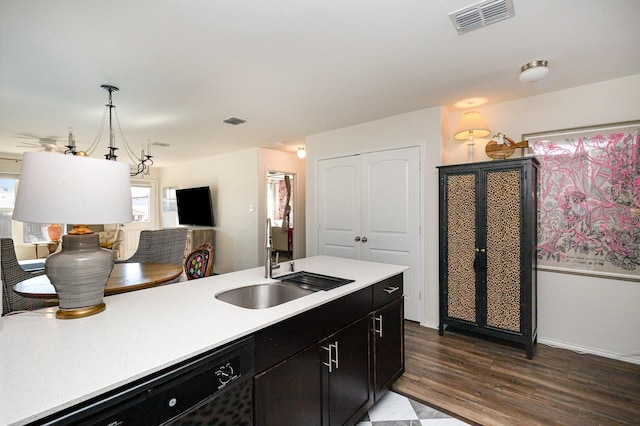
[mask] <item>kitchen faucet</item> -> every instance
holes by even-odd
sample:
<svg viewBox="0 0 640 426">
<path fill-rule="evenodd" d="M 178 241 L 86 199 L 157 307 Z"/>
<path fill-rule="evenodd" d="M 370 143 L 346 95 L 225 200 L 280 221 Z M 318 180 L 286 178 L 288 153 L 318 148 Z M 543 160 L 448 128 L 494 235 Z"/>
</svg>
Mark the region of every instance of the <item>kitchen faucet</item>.
<svg viewBox="0 0 640 426">
<path fill-rule="evenodd" d="M 274 265 L 272 262 L 272 249 L 273 251 L 272 234 L 271 219 L 267 217 L 266 227 L 265 250 L 266 250 L 265 271 L 265 278 L 273 278 L 273 269 L 276 269 L 280 267 L 278 260 L 279 254 L 276 250 L 276 261 Z"/>
</svg>

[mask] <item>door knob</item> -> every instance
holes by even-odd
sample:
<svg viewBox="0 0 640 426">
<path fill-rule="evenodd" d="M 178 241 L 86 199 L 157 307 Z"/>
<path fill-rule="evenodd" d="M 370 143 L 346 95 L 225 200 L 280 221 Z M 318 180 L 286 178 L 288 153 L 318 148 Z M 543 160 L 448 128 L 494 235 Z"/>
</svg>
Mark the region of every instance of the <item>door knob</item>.
<svg viewBox="0 0 640 426">
<path fill-rule="evenodd" d="M 367 241 L 367 237 L 362 237 L 361 241 L 362 243 L 366 243 Z"/>
<path fill-rule="evenodd" d="M 355 238 L 355 242 L 360 242 L 361 239 L 360 236 L 356 236 Z"/>
</svg>

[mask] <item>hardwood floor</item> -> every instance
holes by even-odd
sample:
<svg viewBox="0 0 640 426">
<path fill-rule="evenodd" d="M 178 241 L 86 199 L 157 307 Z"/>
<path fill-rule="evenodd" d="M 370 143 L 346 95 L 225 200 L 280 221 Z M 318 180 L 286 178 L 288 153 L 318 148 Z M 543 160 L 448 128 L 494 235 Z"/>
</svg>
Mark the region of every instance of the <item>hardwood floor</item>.
<svg viewBox="0 0 640 426">
<path fill-rule="evenodd" d="M 405 374 L 393 385 L 393 390 L 473 424 L 492 425 L 640 425 L 640 365 L 589 355 L 581 355 L 570 351 L 536 344 L 533 360 L 527 360 L 524 349 L 501 342 L 487 340 L 448 330 L 442 338 L 435 329 L 420 327 L 417 323 L 405 321 Z"/>
</svg>

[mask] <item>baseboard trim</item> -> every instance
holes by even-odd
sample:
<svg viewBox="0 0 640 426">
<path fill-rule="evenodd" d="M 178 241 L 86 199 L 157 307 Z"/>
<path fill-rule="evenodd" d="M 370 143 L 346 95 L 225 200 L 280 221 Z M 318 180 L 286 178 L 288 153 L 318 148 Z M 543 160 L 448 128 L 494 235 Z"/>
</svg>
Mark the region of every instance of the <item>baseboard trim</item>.
<svg viewBox="0 0 640 426">
<path fill-rule="evenodd" d="M 538 337 L 538 343 L 547 345 L 551 347 L 565 349 L 581 354 L 589 354 L 636 364 L 640 364 L 640 353 L 634 354 L 622 354 L 586 347 L 566 343 L 544 338 Z"/>
<path fill-rule="evenodd" d="M 552 339 L 548 339 L 538 336 L 537 342 L 551 347 L 569 350 L 581 354 L 589 354 L 603 357 L 640 365 L 640 353 L 626 354 L 621 354 L 572 344 L 564 342 L 556 341 Z M 438 329 L 440 325 L 428 322 L 422 322 L 420 325 L 427 328 Z"/>
</svg>

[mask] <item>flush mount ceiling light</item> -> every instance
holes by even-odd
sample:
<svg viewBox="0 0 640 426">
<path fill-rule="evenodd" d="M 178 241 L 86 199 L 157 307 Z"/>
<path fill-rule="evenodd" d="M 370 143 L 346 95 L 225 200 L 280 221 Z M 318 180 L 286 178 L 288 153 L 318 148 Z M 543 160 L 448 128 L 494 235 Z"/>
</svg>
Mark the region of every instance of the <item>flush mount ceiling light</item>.
<svg viewBox="0 0 640 426">
<path fill-rule="evenodd" d="M 488 101 L 488 99 L 483 97 L 475 97 L 471 98 L 468 98 L 458 101 L 453 105 L 457 108 L 461 109 L 472 108 L 480 106 L 486 104 Z"/>
<path fill-rule="evenodd" d="M 519 77 L 520 81 L 527 82 L 531 83 L 540 80 L 548 75 L 549 71 L 548 64 L 548 60 L 538 60 L 526 64 L 521 67 L 521 72 Z"/>
</svg>

